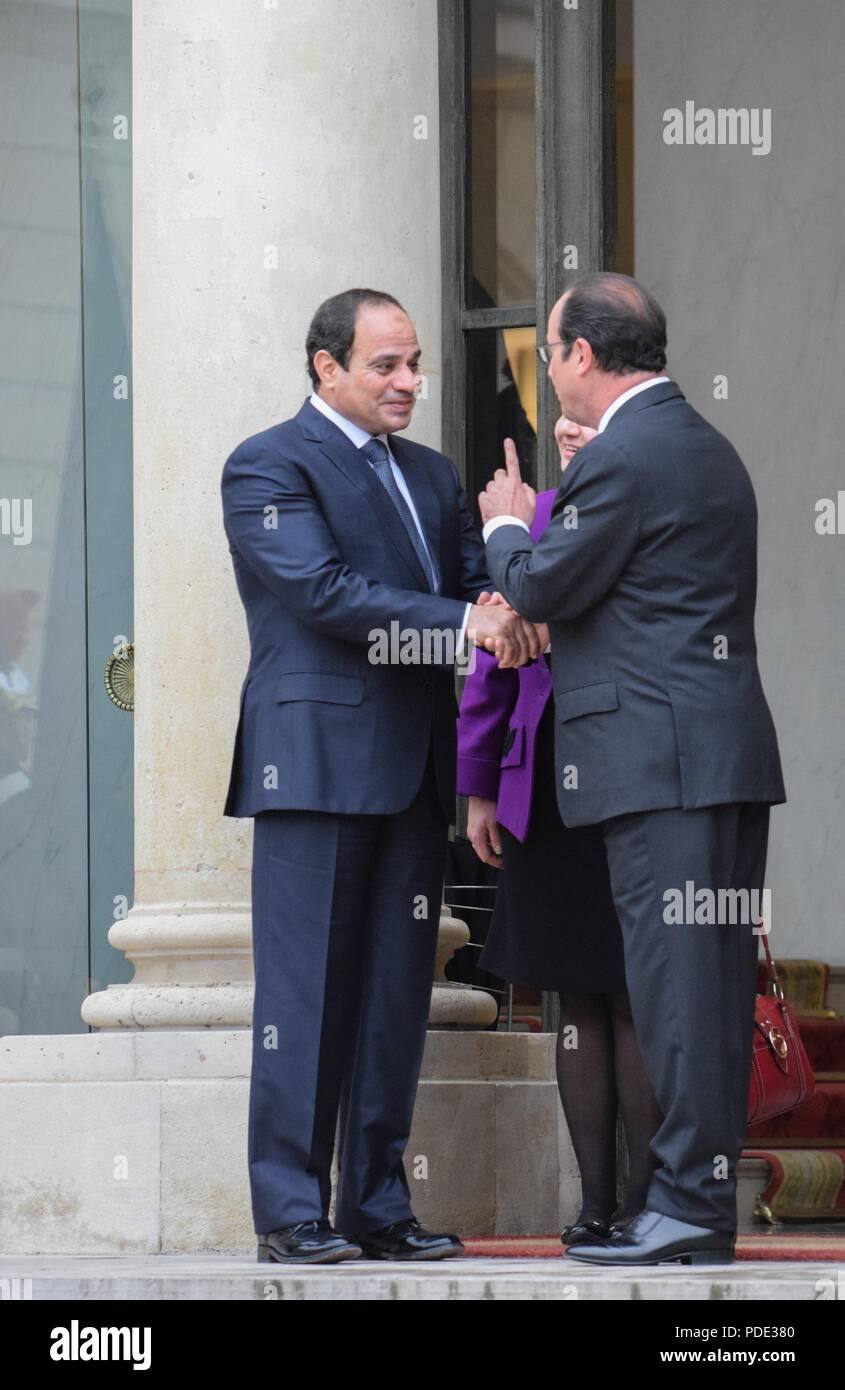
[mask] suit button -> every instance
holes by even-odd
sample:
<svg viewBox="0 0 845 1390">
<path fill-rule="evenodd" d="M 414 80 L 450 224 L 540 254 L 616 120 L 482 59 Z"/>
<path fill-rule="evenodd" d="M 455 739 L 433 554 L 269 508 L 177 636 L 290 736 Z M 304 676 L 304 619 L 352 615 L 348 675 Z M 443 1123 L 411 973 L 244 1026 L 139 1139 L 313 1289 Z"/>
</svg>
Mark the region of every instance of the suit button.
<svg viewBox="0 0 845 1390">
<path fill-rule="evenodd" d="M 424 693 L 429 694 L 432 692 L 432 684 L 429 680 L 423 683 L 422 689 Z"/>
</svg>

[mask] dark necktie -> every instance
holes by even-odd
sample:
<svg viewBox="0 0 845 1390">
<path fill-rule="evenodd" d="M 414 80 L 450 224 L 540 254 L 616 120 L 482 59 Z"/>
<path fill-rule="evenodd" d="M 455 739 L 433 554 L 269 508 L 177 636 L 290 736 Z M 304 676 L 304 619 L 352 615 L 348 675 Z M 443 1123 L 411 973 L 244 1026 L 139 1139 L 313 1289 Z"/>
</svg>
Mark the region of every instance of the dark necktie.
<svg viewBox="0 0 845 1390">
<path fill-rule="evenodd" d="M 398 486 L 394 477 L 387 448 L 383 442 L 376 438 L 372 438 L 360 448 L 360 452 L 369 462 L 394 504 L 404 525 L 414 549 L 428 579 L 432 593 L 437 591 L 437 580 L 432 560 L 420 534 L 408 505 Z"/>
</svg>

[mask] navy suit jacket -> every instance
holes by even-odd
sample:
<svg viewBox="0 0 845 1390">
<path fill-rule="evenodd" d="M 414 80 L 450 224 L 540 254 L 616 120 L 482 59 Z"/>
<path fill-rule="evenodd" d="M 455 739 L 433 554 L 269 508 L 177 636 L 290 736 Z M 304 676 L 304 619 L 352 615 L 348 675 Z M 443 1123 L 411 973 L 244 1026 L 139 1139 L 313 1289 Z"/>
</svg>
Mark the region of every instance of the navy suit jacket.
<svg viewBox="0 0 845 1390">
<path fill-rule="evenodd" d="M 618 408 L 602 433 L 578 452 L 563 474 L 546 531 L 536 543 L 519 527 L 503 525 L 490 534 L 486 555 L 494 583 L 524 617 L 549 623 L 556 718 L 556 770 L 558 802 L 565 825 L 583 825 L 628 812 L 671 807 L 693 808 L 742 801 L 777 803 L 785 800 L 776 734 L 759 675 L 754 627 L 757 575 L 757 509 L 751 480 L 733 445 L 688 404 L 676 383 L 651 386 Z"/>
<path fill-rule="evenodd" d="M 345 814 L 397 812 L 410 805 L 422 781 L 432 734 L 439 795 L 448 819 L 454 820 L 457 710 L 452 650 L 425 637 L 434 630 L 460 630 L 468 603 L 489 586 L 483 546 L 453 463 L 437 451 L 393 435 L 389 445 L 404 475 L 440 575 L 439 593 L 433 595 L 399 513 L 381 481 L 345 434 L 306 400 L 296 417 L 244 440 L 226 460 L 222 480 L 224 522 L 249 632 L 251 657 L 244 683 L 225 815 L 244 818 L 269 809 L 304 809 Z M 373 634 L 390 632 L 392 623 L 415 663 L 373 664 Z M 407 635 L 421 638 L 416 651 Z"/>
</svg>

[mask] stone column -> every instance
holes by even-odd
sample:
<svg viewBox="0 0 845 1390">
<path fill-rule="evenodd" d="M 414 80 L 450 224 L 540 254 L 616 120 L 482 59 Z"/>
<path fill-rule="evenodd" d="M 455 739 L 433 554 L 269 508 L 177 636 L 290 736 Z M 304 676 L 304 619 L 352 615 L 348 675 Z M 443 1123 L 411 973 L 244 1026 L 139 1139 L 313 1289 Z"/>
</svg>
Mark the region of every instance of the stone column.
<svg viewBox="0 0 845 1390">
<path fill-rule="evenodd" d="M 81 1012 L 96 1029 L 249 1027 L 252 971 L 248 901 L 251 824 L 222 818 L 241 684 L 249 655 L 223 528 L 218 486 L 224 459 L 240 439 L 296 412 L 308 392 L 303 343 L 309 317 L 323 297 L 355 283 L 395 292 L 417 323 L 429 388 L 415 415 L 414 437 L 439 444 L 439 209 L 435 0 L 298 0 L 297 4 L 232 0 L 137 0 L 134 7 L 133 371 L 135 480 L 136 838 L 135 901 L 127 919 L 113 924 L 108 939 L 135 964 L 135 979 L 88 997 Z"/>
</svg>

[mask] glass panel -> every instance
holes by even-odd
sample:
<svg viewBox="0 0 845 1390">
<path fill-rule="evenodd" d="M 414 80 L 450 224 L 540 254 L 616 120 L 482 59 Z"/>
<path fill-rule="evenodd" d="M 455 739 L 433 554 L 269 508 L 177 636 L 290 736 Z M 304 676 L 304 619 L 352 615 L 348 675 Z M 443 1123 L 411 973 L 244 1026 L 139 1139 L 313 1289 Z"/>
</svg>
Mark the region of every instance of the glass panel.
<svg viewBox="0 0 845 1390">
<path fill-rule="evenodd" d="M 536 475 L 537 386 L 536 333 L 534 327 L 503 330 L 475 330 L 469 335 L 468 408 L 469 435 L 468 444 L 468 497 L 477 510 L 477 496 L 495 471 L 504 464 L 504 438 L 511 437 L 516 442 L 523 478 L 533 485 Z"/>
<path fill-rule="evenodd" d="M 0 6 L 0 185 L 3 189 L 0 254 L 3 271 L 0 341 L 0 413 L 4 425 L 0 457 L 0 498 L 29 512 L 32 532 L 11 535 L 6 514 L 0 537 L 0 1033 L 85 1031 L 79 1012 L 88 981 L 86 668 L 85 664 L 85 563 L 80 282 L 80 228 L 77 78 L 77 17 L 75 0 Z"/>
<path fill-rule="evenodd" d="M 470 61 L 470 180 L 469 200 L 470 246 L 468 282 L 469 307 L 534 305 L 536 294 L 535 67 L 534 0 L 471 0 L 468 10 L 468 37 Z"/>
<path fill-rule="evenodd" d="M 28 4 L 0 3 L 0 185 L 4 193 L 0 227 L 0 405 L 4 426 L 0 455 L 0 1033 L 85 1032 L 79 1006 L 91 989 L 131 976 L 131 966 L 106 941 L 116 898 L 131 898 L 132 834 L 131 775 L 132 717 L 110 704 L 103 685 L 103 666 L 117 635 L 131 636 L 131 402 L 129 398 L 130 232 L 130 0 L 30 0 Z"/>
</svg>

